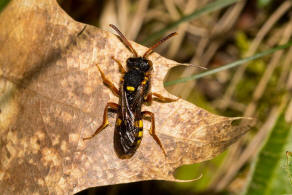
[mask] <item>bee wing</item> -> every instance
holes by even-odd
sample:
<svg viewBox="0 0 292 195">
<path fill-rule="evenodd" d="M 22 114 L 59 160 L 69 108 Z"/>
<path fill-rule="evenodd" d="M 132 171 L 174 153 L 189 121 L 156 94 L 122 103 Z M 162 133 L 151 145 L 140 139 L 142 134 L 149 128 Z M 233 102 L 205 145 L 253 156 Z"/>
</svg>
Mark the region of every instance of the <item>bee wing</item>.
<svg viewBox="0 0 292 195">
<path fill-rule="evenodd" d="M 144 87 L 141 85 L 139 85 L 136 91 L 136 94 L 135 94 L 131 108 L 131 110 L 135 110 L 139 112 L 141 111 L 141 109 L 137 109 L 137 108 L 141 108 L 141 107 L 143 100 L 143 95 Z"/>
<path fill-rule="evenodd" d="M 130 122 L 128 123 L 134 123 L 135 117 L 135 116 L 130 107 L 129 104 L 125 91 L 123 87 L 123 85 L 121 85 L 121 93 L 122 91 L 121 99 L 122 97 L 121 102 L 122 119 L 123 122 L 129 121 L 126 123 Z"/>
</svg>

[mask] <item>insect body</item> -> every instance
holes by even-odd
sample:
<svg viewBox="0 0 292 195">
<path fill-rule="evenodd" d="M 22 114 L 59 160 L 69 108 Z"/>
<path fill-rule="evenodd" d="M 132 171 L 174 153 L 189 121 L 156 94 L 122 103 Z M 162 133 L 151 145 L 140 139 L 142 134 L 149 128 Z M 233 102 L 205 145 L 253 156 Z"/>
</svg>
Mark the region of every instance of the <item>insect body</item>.
<svg viewBox="0 0 292 195">
<path fill-rule="evenodd" d="M 167 98 L 150 91 L 151 83 L 152 62 L 146 58 L 152 53 L 154 48 L 155 48 L 163 42 L 176 34 L 175 32 L 170 34 L 148 49 L 142 57 L 139 56 L 132 46 L 120 31 L 114 25 L 110 25 L 119 35 L 120 38 L 123 42 L 131 51 L 134 55 L 134 57 L 128 58 L 126 63 L 127 65 L 127 72 L 119 61 L 113 58 L 118 64 L 123 75 L 119 89 L 117 89 L 111 81 L 107 79 L 101 69 L 97 65 L 104 83 L 114 92 L 114 94 L 120 97 L 119 105 L 110 101 L 106 106 L 103 118 L 103 123 L 95 132 L 91 137 L 83 138 L 84 140 L 92 138 L 108 125 L 107 114 L 109 107 L 117 111 L 117 116 L 114 137 L 114 147 L 117 154 L 121 159 L 130 158 L 134 154 L 141 142 L 143 134 L 143 123 L 142 119 L 146 117 L 151 117 L 151 124 L 150 133 L 165 155 L 166 154 L 161 142 L 155 133 L 155 129 L 154 114 L 151 112 L 141 110 L 142 104 L 145 102 L 151 103 L 153 94 L 159 101 L 166 102 L 176 101 L 173 99 Z"/>
</svg>

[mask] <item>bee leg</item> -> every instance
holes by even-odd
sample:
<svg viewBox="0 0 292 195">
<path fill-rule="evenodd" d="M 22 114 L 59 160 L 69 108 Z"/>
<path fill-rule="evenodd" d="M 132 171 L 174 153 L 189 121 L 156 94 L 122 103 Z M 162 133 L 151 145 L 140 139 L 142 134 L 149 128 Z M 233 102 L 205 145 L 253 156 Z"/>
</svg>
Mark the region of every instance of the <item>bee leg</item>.
<svg viewBox="0 0 292 195">
<path fill-rule="evenodd" d="M 150 93 L 144 98 L 147 103 L 147 104 L 151 104 L 152 102 L 152 93 Z"/>
<path fill-rule="evenodd" d="M 156 142 L 159 145 L 163 152 L 166 157 L 166 153 L 162 144 L 160 140 L 156 134 L 155 131 L 155 120 L 154 113 L 153 113 L 149 111 L 143 111 L 142 114 L 143 118 L 144 117 L 148 115 L 150 118 L 151 116 L 151 126 L 150 131 L 149 129 L 150 134 Z"/>
<path fill-rule="evenodd" d="M 112 91 L 116 96 L 119 96 L 119 92 L 118 88 L 116 88 L 114 84 L 108 79 L 106 77 L 103 72 L 98 65 L 96 65 L 101 75 L 103 81 Z"/>
<path fill-rule="evenodd" d="M 152 96 L 155 96 L 155 100 L 157 100 L 165 103 L 169 102 L 173 102 L 178 100 L 181 98 L 174 99 L 165 97 L 157 93 L 150 93 L 146 96 L 146 100 L 148 104 L 149 102 L 151 105 L 152 100 Z"/>
<path fill-rule="evenodd" d="M 124 74 L 126 71 L 119 60 L 118 60 L 112 56 L 112 59 L 116 62 L 118 63 L 121 73 Z"/>
<path fill-rule="evenodd" d="M 103 121 L 102 125 L 96 129 L 98 130 L 95 131 L 95 133 L 88 137 L 83 138 L 83 140 L 87 140 L 92 138 L 100 132 L 109 124 L 108 122 L 108 118 L 107 113 L 108 115 L 108 109 L 110 108 L 117 111 L 119 107 L 119 105 L 115 103 L 111 102 L 108 102 L 104 110 Z"/>
</svg>

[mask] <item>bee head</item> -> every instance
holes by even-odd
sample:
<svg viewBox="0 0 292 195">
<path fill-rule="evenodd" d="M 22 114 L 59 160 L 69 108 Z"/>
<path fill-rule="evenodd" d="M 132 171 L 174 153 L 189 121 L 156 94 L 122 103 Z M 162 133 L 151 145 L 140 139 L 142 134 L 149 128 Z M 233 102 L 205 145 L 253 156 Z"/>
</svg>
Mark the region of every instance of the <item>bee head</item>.
<svg viewBox="0 0 292 195">
<path fill-rule="evenodd" d="M 149 60 L 145 58 L 139 57 L 136 57 L 132 58 L 128 58 L 127 61 L 127 65 L 128 69 L 134 69 L 138 70 L 142 72 L 146 72 L 150 70 L 151 70 L 152 66 L 152 62 Z"/>
</svg>

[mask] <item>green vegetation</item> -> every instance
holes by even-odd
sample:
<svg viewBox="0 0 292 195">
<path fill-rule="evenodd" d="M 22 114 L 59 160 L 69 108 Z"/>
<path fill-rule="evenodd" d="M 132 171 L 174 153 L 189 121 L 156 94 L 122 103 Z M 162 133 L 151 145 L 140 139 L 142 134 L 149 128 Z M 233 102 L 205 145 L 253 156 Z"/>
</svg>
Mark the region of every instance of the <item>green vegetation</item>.
<svg viewBox="0 0 292 195">
<path fill-rule="evenodd" d="M 256 195 L 260 194 L 264 195 L 283 194 L 287 194 L 292 193 L 292 188 L 285 174 L 285 170 L 283 166 L 286 160 L 285 149 L 291 145 L 292 131 L 292 123 L 285 120 L 285 111 L 282 111 L 279 116 L 277 121 L 271 132 L 269 137 L 265 144 L 257 156 L 254 167 L 252 172 L 252 176 L 246 191 L 244 194 L 247 195 Z M 286 168 L 289 170 L 289 167 Z"/>
</svg>

